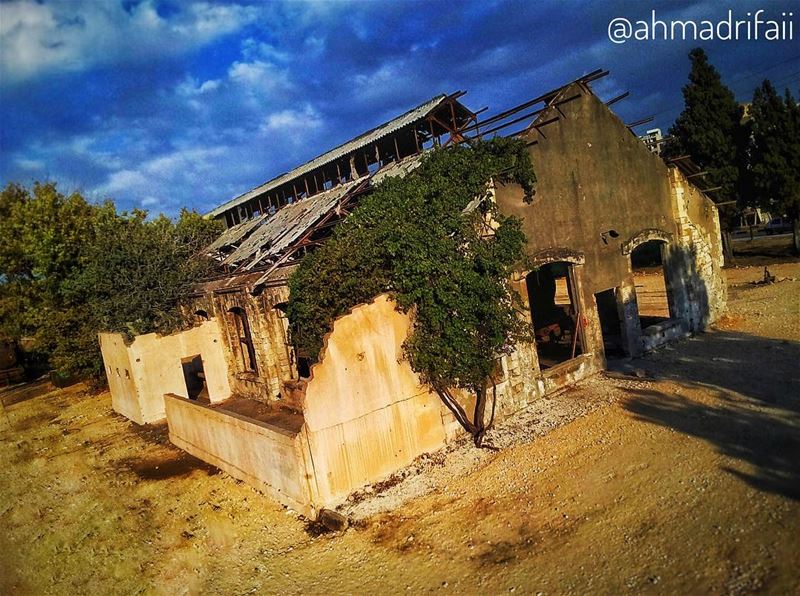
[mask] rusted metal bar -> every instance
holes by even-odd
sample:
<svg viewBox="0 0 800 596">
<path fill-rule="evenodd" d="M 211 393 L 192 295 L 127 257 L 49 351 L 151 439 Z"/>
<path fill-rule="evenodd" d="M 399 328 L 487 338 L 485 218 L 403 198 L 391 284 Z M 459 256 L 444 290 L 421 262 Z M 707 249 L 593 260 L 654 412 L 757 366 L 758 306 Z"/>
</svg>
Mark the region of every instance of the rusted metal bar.
<svg viewBox="0 0 800 596">
<path fill-rule="evenodd" d="M 631 128 L 645 124 L 651 122 L 654 120 L 654 116 L 650 116 L 627 124 L 625 125 L 629 128 Z"/>
<path fill-rule="evenodd" d="M 487 130 L 482 131 L 481 135 L 487 135 L 518 123 L 531 118 L 543 112 L 551 106 L 547 106 L 525 114 L 509 121 Z M 561 104 L 566 103 L 580 97 L 580 94 L 576 94 L 557 103 Z M 470 138 L 478 138 L 476 136 Z"/>
<path fill-rule="evenodd" d="M 611 99 L 606 102 L 605 103 L 606 106 L 610 106 L 626 98 L 630 95 L 630 91 L 627 91 Z"/>
<path fill-rule="evenodd" d="M 543 107 L 527 113 L 512 120 L 499 125 L 489 130 L 482 131 L 480 135 L 486 135 L 529 118 L 538 114 L 550 107 L 557 106 L 573 101 L 581 96 L 581 94 L 574 94 L 555 103 Z M 479 126 L 485 126 L 490 123 L 500 121 L 494 117 L 465 128 L 460 131 L 462 133 L 471 132 Z M 518 110 L 510 114 L 517 113 Z"/>
</svg>

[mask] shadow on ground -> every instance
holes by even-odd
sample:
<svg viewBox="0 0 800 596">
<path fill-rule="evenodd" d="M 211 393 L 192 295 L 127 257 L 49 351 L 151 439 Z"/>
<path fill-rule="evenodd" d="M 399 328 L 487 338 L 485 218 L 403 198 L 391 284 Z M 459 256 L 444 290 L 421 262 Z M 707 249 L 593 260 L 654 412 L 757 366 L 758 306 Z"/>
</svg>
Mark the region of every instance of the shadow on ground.
<svg viewBox="0 0 800 596">
<path fill-rule="evenodd" d="M 724 468 L 757 489 L 779 494 L 800 501 L 800 356 L 800 342 L 762 338 L 734 332 L 711 332 L 671 346 L 655 354 L 630 364 L 657 378 L 665 378 L 687 386 L 701 384 L 710 387 L 712 398 L 706 402 L 654 390 L 627 389 L 632 397 L 624 404 L 638 419 L 668 427 L 710 442 L 724 455 L 737 459 L 750 469 L 746 472 L 729 466 Z"/>
<path fill-rule="evenodd" d="M 792 235 L 784 235 L 779 237 L 769 236 L 759 236 L 752 240 L 746 239 L 738 240 L 733 243 L 735 266 L 750 266 L 773 265 L 784 263 L 797 263 L 800 258 L 792 253 Z"/>
</svg>

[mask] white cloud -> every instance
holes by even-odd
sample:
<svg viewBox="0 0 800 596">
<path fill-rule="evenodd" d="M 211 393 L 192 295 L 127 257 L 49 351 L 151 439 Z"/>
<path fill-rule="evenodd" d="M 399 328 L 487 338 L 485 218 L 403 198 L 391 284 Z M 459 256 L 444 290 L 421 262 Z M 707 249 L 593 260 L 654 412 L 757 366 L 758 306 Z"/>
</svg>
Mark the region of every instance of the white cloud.
<svg viewBox="0 0 800 596">
<path fill-rule="evenodd" d="M 148 179 L 140 172 L 132 170 L 121 170 L 110 174 L 108 182 L 98 189 L 102 193 L 109 195 L 113 195 L 117 193 L 128 193 L 131 189 L 148 185 Z"/>
<path fill-rule="evenodd" d="M 268 115 L 264 120 L 259 130 L 264 135 L 277 134 L 295 144 L 300 144 L 306 140 L 308 134 L 317 130 L 322 126 L 322 120 L 320 115 L 310 104 L 306 104 L 302 110 L 286 109 Z"/>
<path fill-rule="evenodd" d="M 0 3 L 0 75 L 8 82 L 19 81 L 52 71 L 79 71 L 96 64 L 143 60 L 156 56 L 180 53 L 202 45 L 220 36 L 236 31 L 256 19 L 259 10 L 254 7 L 230 5 L 223 6 L 201 2 L 184 6 L 183 10 L 167 17 L 160 16 L 151 0 L 147 0 L 126 11 L 120 2 L 81 0 L 52 4 L 42 4 L 28 0 L 13 0 Z"/>
<path fill-rule="evenodd" d="M 270 94 L 291 91 L 293 86 L 289 78 L 288 72 L 268 62 L 261 60 L 257 60 L 250 62 L 234 62 L 229 69 L 228 74 L 231 81 L 244 87 L 251 92 L 257 92 L 262 91 Z"/>
<path fill-rule="evenodd" d="M 195 77 L 187 76 L 184 80 L 179 83 L 175 88 L 176 93 L 181 96 L 190 97 L 209 93 L 218 89 L 222 82 L 218 79 L 207 80 L 201 83 Z"/>
<path fill-rule="evenodd" d="M 30 159 L 21 157 L 17 157 L 14 161 L 20 168 L 27 170 L 40 170 L 44 169 L 45 165 L 44 161 L 35 159 Z"/>
</svg>

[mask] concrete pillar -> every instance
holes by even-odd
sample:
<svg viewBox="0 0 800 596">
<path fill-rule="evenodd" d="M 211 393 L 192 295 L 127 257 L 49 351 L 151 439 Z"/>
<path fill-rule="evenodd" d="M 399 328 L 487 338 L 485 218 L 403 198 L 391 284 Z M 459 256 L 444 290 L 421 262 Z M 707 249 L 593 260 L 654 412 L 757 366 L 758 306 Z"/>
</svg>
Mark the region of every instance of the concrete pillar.
<svg viewBox="0 0 800 596">
<path fill-rule="evenodd" d="M 629 357 L 636 357 L 642 354 L 642 343 L 641 324 L 639 316 L 638 305 L 633 275 L 630 271 L 616 291 L 616 297 L 624 350 Z"/>
<path fill-rule="evenodd" d="M 692 259 L 686 246 L 676 243 L 663 244 L 662 251 L 662 260 L 670 317 L 679 321 L 687 331 L 696 332 L 702 319 L 699 310 L 701 306 L 698 301 L 693 298 L 692 285 Z"/>
</svg>

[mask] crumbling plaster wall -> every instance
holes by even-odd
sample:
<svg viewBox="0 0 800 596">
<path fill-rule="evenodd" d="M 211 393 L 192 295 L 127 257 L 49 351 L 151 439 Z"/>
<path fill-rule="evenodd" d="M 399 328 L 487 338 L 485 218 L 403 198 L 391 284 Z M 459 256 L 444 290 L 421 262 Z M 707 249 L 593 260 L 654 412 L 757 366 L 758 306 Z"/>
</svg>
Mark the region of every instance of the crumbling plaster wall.
<svg viewBox="0 0 800 596">
<path fill-rule="evenodd" d="M 258 489 L 282 503 L 306 515 L 314 516 L 313 497 L 310 491 L 311 474 L 307 467 L 308 449 L 302 434 L 200 403 L 175 395 L 168 394 L 164 397 L 169 425 L 170 440 L 173 444 Z"/>
<path fill-rule="evenodd" d="M 226 359 L 228 364 L 230 387 L 235 394 L 262 401 L 272 401 L 281 399 L 282 383 L 286 380 L 296 378 L 294 353 L 288 341 L 288 324 L 284 314 L 278 306 L 288 301 L 288 287 L 283 285 L 267 288 L 256 297 L 245 287 L 222 293 L 209 293 L 193 303 L 196 308 L 207 307 L 221 324 Z M 255 352 L 257 372 L 247 371 L 241 355 L 236 327 L 230 309 L 235 307 L 241 308 L 247 316 Z"/>
<path fill-rule="evenodd" d="M 646 347 L 640 329 L 629 251 L 624 251 L 624 244 L 650 230 L 670 243 L 665 253 L 665 268 L 672 273 L 667 284 L 672 306 L 687 330 L 696 331 L 716 318 L 724 307 L 724 279 L 719 270 L 721 254 L 715 207 L 675 169 L 667 167 L 659 157 L 649 151 L 597 97 L 577 83 L 560 92 L 559 99 L 578 97 L 542 112 L 536 121 L 541 127 L 533 127 L 524 135 L 537 176 L 536 194 L 531 204 L 524 203 L 522 189 L 515 185 L 498 186 L 494 197 L 502 213 L 521 217 L 528 242 L 527 253 L 532 260 L 540 255 L 581 254 L 584 261 L 578 272 L 578 305 L 584 320 L 585 348 L 594 370 L 605 366 L 604 350 L 594 294 L 615 287 L 624 342 L 629 355 L 638 355 Z M 707 314 L 703 313 L 704 291 L 709 295 Z"/>
<path fill-rule="evenodd" d="M 319 362 L 312 367 L 312 375 L 306 386 L 304 407 L 305 427 L 315 478 L 314 492 L 319 503 L 326 505 L 335 503 L 356 488 L 381 478 L 410 463 L 420 454 L 438 449 L 446 442 L 445 425 L 452 418 L 438 397 L 422 384 L 403 356 L 402 344 L 410 330 L 410 317 L 397 311 L 393 302 L 384 294 L 371 303 L 354 308 L 351 313 L 337 320 L 328 336 Z"/>
<path fill-rule="evenodd" d="M 202 358 L 205 378 L 210 402 L 221 401 L 229 397 L 228 369 L 223 348 L 220 330 L 216 320 L 211 319 L 197 326 L 181 332 L 165 336 L 150 334 L 138 336 L 128 346 L 120 333 L 100 333 L 99 339 L 112 397 L 112 407 L 119 413 L 140 424 L 156 422 L 166 418 L 163 394 L 171 392 L 188 398 L 181 359 L 198 355 Z"/>
<path fill-rule="evenodd" d="M 711 200 L 690 183 L 678 168 L 672 166 L 669 170 L 669 178 L 673 201 L 674 214 L 679 230 L 679 244 L 685 247 L 687 266 L 692 273 L 687 283 L 688 301 L 690 305 L 691 331 L 698 331 L 717 320 L 725 311 L 727 300 L 727 287 L 722 269 L 723 261 L 722 242 L 718 209 Z"/>
</svg>

